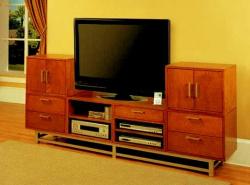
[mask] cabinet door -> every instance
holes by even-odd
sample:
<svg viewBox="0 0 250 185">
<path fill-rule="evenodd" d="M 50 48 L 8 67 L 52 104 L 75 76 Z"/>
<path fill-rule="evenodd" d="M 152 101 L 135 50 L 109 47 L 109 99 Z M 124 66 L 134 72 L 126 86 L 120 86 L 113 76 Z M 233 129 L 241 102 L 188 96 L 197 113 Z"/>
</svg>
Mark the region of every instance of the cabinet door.
<svg viewBox="0 0 250 185">
<path fill-rule="evenodd" d="M 27 92 L 32 92 L 41 93 L 45 91 L 45 60 L 32 59 L 28 59 L 27 62 Z"/>
<path fill-rule="evenodd" d="M 46 93 L 53 94 L 58 94 L 65 95 L 66 93 L 66 67 L 65 62 L 64 60 L 60 61 L 58 60 L 59 61 L 54 60 L 56 61 L 47 61 L 46 66 L 47 71 L 46 78 Z"/>
<path fill-rule="evenodd" d="M 218 112 L 222 112 L 223 108 L 223 73 L 219 71 L 200 71 L 198 70 L 194 72 L 194 76 L 195 96 L 195 104 L 194 106 L 196 110 L 207 111 Z"/>
<path fill-rule="evenodd" d="M 181 69 L 174 69 L 171 68 L 167 69 L 167 85 L 166 83 L 167 91 L 167 99 L 168 103 L 167 103 L 169 108 L 171 108 L 192 109 L 194 105 L 194 102 L 192 96 L 192 92 L 193 74 L 193 70 Z"/>
</svg>

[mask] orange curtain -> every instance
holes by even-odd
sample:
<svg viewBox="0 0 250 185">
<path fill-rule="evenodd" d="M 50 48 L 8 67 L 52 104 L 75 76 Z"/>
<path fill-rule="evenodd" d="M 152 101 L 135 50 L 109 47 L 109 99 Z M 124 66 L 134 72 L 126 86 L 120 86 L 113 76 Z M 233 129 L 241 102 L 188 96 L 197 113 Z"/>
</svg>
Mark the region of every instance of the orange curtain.
<svg viewBox="0 0 250 185">
<path fill-rule="evenodd" d="M 28 11 L 33 23 L 34 27 L 38 33 L 41 39 L 39 49 L 39 54 L 46 54 L 47 48 L 47 8 L 47 0 L 25 0 L 26 8 L 27 6 Z"/>
</svg>

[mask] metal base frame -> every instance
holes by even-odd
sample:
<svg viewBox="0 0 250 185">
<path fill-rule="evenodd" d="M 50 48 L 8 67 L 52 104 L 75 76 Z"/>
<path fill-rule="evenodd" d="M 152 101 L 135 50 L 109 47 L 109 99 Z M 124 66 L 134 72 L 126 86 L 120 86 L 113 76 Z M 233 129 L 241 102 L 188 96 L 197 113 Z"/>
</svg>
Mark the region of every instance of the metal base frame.
<svg viewBox="0 0 250 185">
<path fill-rule="evenodd" d="M 217 161 L 215 160 L 178 154 L 167 152 L 163 152 L 146 149 L 138 147 L 134 147 L 115 143 L 97 141 L 93 139 L 89 139 L 60 134 L 51 133 L 47 132 L 39 131 L 35 131 L 35 139 L 37 143 L 41 142 L 79 149 L 109 155 L 115 158 L 121 157 L 153 163 L 191 170 L 206 173 L 210 176 L 214 176 L 214 171 L 216 167 L 223 163 L 221 161 Z"/>
</svg>

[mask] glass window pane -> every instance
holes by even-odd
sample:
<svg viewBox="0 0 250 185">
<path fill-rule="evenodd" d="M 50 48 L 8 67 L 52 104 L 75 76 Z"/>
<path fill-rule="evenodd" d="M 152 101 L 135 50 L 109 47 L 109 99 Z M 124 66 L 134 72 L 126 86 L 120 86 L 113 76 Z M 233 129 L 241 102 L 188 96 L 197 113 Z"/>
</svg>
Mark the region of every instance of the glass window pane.
<svg viewBox="0 0 250 185">
<path fill-rule="evenodd" d="M 29 41 L 28 44 L 28 55 L 36 55 L 38 52 L 40 41 Z"/>
<path fill-rule="evenodd" d="M 24 41 L 9 41 L 9 70 L 24 71 Z"/>
<path fill-rule="evenodd" d="M 28 21 L 28 38 L 31 39 L 39 39 L 40 38 L 38 34 L 33 25 L 31 18 L 29 16 Z"/>
<path fill-rule="evenodd" d="M 9 13 L 9 38 L 24 38 L 24 15 L 25 9 L 24 11 L 24 6 L 10 6 Z"/>
<path fill-rule="evenodd" d="M 24 4 L 24 0 L 9 0 L 9 4 Z"/>
</svg>

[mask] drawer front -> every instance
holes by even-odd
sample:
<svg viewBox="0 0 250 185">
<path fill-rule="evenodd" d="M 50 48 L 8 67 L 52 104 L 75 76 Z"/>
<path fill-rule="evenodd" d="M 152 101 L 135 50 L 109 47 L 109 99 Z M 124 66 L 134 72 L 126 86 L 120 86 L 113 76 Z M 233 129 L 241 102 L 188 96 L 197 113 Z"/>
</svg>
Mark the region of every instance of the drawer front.
<svg viewBox="0 0 250 185">
<path fill-rule="evenodd" d="M 61 115 L 55 114 L 43 113 L 39 112 L 27 111 L 26 116 L 26 127 L 29 128 L 37 130 L 41 130 L 55 132 L 59 132 L 64 133 L 65 131 L 65 117 Z"/>
<path fill-rule="evenodd" d="M 64 114 L 65 112 L 65 100 L 64 98 L 52 97 L 44 96 L 28 95 L 27 98 L 27 104 L 26 106 L 28 110 L 42 112 L 53 113 L 60 114 Z"/>
<path fill-rule="evenodd" d="M 204 135 L 211 136 L 222 137 L 222 118 L 210 116 L 202 115 L 189 114 L 185 113 L 174 112 L 170 111 L 172 112 L 168 112 L 168 130 L 173 131 L 177 131 L 190 133 Z"/>
<path fill-rule="evenodd" d="M 120 117 L 126 118 L 130 118 L 140 120 L 150 121 L 155 122 L 164 122 L 164 112 L 159 110 L 146 109 L 142 108 L 131 107 L 123 106 L 116 106 L 115 109 L 115 116 Z"/>
<path fill-rule="evenodd" d="M 223 161 L 223 145 L 222 138 L 211 137 L 207 136 L 203 136 L 199 135 L 176 132 L 174 132 L 170 131 L 169 133 L 168 131 L 168 141 L 167 145 L 168 151 L 171 151 L 178 152 L 186 154 L 206 157 L 211 158 L 222 159 Z"/>
</svg>

